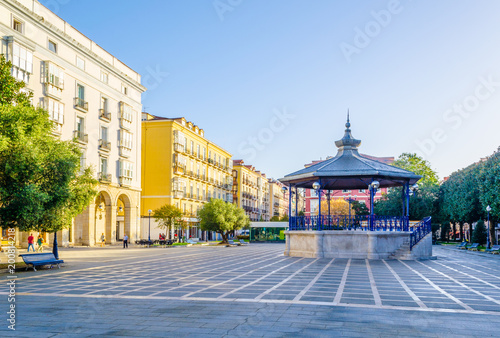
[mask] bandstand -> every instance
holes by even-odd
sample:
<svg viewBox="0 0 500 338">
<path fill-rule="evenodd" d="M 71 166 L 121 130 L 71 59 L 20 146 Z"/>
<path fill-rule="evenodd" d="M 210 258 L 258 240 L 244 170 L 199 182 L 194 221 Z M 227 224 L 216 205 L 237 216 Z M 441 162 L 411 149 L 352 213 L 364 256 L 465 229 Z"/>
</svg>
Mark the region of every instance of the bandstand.
<svg viewBox="0 0 500 338">
<path fill-rule="evenodd" d="M 339 148 L 336 156 L 285 176 L 280 181 L 286 185 L 289 195 L 289 229 L 285 232 L 286 238 L 285 255 L 291 256 L 323 258 L 396 259 L 423 259 L 432 257 L 431 219 L 427 217 L 416 224 L 410 225 L 409 214 L 409 203 L 411 192 L 417 187 L 416 182 L 422 177 L 412 172 L 362 156 L 358 152 L 361 141 L 353 138 L 350 128 L 349 116 L 348 115 L 345 133 L 342 139 L 334 143 Z M 330 193 L 334 190 L 352 190 L 355 189 L 368 189 L 370 193 L 370 215 L 330 215 Z M 377 189 L 386 187 L 401 189 L 402 206 L 400 215 L 374 215 L 373 200 Z M 297 188 L 316 189 L 319 199 L 318 215 L 298 216 L 297 209 Z M 327 199 L 328 210 L 321 210 L 322 195 Z M 295 206 L 295 217 L 292 211 Z"/>
</svg>

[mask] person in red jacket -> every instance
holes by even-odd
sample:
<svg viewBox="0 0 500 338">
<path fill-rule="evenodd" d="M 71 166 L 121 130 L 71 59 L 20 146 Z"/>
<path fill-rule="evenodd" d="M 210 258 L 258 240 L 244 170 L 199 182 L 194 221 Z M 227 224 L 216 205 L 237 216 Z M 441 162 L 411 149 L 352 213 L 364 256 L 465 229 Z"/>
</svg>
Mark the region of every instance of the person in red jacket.
<svg viewBox="0 0 500 338">
<path fill-rule="evenodd" d="M 34 252 L 35 252 L 34 243 L 34 238 L 32 234 L 30 232 L 30 236 L 28 238 L 28 253 L 30 249 L 30 247 L 31 247 L 33 251 Z"/>
</svg>

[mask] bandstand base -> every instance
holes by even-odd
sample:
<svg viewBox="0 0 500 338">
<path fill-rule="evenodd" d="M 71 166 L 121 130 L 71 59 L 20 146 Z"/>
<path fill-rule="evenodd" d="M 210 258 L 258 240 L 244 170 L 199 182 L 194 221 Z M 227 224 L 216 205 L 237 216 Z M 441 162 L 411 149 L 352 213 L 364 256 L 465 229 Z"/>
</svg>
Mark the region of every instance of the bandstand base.
<svg viewBox="0 0 500 338">
<path fill-rule="evenodd" d="M 287 256 L 313 258 L 342 258 L 365 259 L 402 259 L 406 260 L 423 259 L 430 259 L 432 256 L 432 234 L 430 233 L 421 240 L 410 251 L 410 232 L 394 231 L 363 231 L 341 230 L 335 231 L 328 230 L 324 231 L 286 231 L 286 248 L 284 254 Z"/>
</svg>

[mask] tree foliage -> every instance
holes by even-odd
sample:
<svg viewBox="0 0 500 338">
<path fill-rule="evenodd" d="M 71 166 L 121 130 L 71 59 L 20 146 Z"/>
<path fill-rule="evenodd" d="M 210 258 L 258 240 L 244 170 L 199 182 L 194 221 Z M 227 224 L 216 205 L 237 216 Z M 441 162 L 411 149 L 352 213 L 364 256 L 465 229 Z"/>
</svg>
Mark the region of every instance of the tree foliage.
<svg viewBox="0 0 500 338">
<path fill-rule="evenodd" d="M 409 208 L 409 213 L 410 219 L 419 220 L 431 215 L 434 222 L 437 218 L 439 205 L 438 204 L 439 190 L 438 181 L 438 177 L 435 171 L 430 168 L 430 163 L 415 154 L 407 153 L 402 153 L 392 165 L 411 171 L 423 177 L 418 183 L 418 190 L 410 197 Z M 401 215 L 403 211 L 403 198 L 404 194 L 403 187 L 399 188 L 391 188 L 387 194 L 384 194 L 382 198 L 374 203 L 374 212 L 378 215 Z"/>
<path fill-rule="evenodd" d="M 357 215 L 368 215 L 371 213 L 365 203 L 361 203 L 358 201 L 354 201 L 351 203 L 353 211 Z"/>
<path fill-rule="evenodd" d="M 228 235 L 234 231 L 250 225 L 249 217 L 245 214 L 244 210 L 231 203 L 229 203 L 219 199 L 212 199 L 211 201 L 203 205 L 203 207 L 199 210 L 198 215 L 201 229 L 205 231 L 214 231 L 222 235 L 223 243 L 227 243 Z"/>
<path fill-rule="evenodd" d="M 476 225 L 473 231 L 471 241 L 473 243 L 485 244 L 487 241 L 487 232 L 484 221 L 483 220 L 479 220 L 476 224 Z"/>
<path fill-rule="evenodd" d="M 183 224 L 182 220 L 183 214 L 182 210 L 175 206 L 170 204 L 166 204 L 161 207 L 157 209 L 153 210 L 153 215 L 154 219 L 158 222 L 158 227 L 162 229 L 167 229 L 165 230 L 170 231 L 172 227 L 182 226 Z"/>
<path fill-rule="evenodd" d="M 330 200 L 330 215 L 349 215 L 349 203 L 343 199 L 341 198 L 333 198 L 331 199 Z M 322 200 L 321 205 L 321 214 L 324 215 L 328 215 L 328 201 L 326 200 Z M 351 209 L 350 211 L 352 217 L 356 214 L 351 203 Z"/>
<path fill-rule="evenodd" d="M 30 95 L 19 92 L 24 86 L 23 82 L 18 82 L 9 75 L 11 64 L 1 57 L 0 62 L 0 227 L 17 227 L 22 231 L 38 230 L 49 232 L 53 232 L 70 226 L 73 218 L 84 210 L 91 200 L 95 197 L 97 180 L 94 180 L 91 168 L 80 168 L 80 150 L 73 141 L 62 141 L 51 135 L 52 125 L 48 117 L 48 113 L 42 109 L 33 107 L 30 103 Z"/>
</svg>

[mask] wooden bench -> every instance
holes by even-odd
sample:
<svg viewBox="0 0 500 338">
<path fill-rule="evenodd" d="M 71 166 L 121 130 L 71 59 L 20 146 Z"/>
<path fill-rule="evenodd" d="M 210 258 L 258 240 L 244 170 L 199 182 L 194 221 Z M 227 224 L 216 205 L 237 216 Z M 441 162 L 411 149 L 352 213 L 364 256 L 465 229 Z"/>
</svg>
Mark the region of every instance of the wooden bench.
<svg viewBox="0 0 500 338">
<path fill-rule="evenodd" d="M 19 256 L 23 258 L 23 260 L 26 264 L 27 265 L 26 270 L 28 270 L 30 264 L 31 265 L 32 265 L 34 271 L 37 271 L 35 266 L 39 266 L 50 265 L 50 269 L 52 266 L 57 264 L 58 268 L 60 268 L 60 264 L 65 262 L 63 260 L 57 259 L 55 257 L 53 253 L 34 253 L 32 254 L 24 254 Z"/>
<path fill-rule="evenodd" d="M 465 242 L 463 242 L 456 246 L 458 249 L 467 249 L 467 244 L 469 243 Z"/>
<path fill-rule="evenodd" d="M 228 240 L 228 244 L 232 246 L 237 246 L 241 245 L 240 243 L 236 243 L 232 240 Z"/>
<path fill-rule="evenodd" d="M 240 245 L 247 245 L 249 244 L 242 239 L 239 240 Z"/>
</svg>

